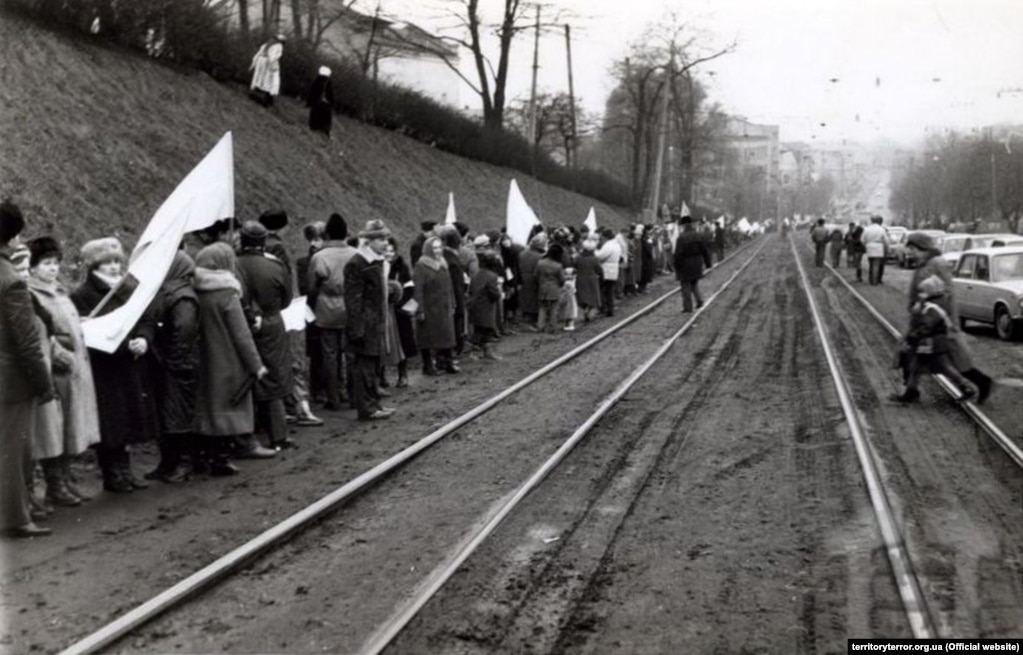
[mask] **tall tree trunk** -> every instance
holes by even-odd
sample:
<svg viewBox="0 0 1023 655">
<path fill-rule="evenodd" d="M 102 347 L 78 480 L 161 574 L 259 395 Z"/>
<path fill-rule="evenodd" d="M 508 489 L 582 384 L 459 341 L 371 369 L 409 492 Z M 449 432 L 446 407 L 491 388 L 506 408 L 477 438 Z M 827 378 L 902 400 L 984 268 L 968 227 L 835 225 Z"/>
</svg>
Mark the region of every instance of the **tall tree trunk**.
<svg viewBox="0 0 1023 655">
<path fill-rule="evenodd" d="M 242 34 L 247 39 L 249 36 L 250 24 L 248 12 L 249 12 L 249 7 L 248 0 L 237 0 L 239 23 Z"/>
<path fill-rule="evenodd" d="M 291 6 L 293 18 L 293 32 L 296 37 L 300 38 L 303 36 L 302 21 L 301 0 L 291 0 Z"/>
</svg>

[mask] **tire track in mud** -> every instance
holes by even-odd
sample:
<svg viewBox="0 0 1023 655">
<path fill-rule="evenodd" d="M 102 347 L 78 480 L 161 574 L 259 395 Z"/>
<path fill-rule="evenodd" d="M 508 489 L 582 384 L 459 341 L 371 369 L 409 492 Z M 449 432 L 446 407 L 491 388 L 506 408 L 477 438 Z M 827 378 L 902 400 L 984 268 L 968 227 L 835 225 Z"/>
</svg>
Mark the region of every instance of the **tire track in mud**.
<svg viewBox="0 0 1023 655">
<path fill-rule="evenodd" d="M 828 312 L 835 318 L 829 324 L 842 364 L 864 418 L 864 426 L 880 458 L 887 485 L 895 491 L 904 528 L 904 535 L 936 624 L 942 636 L 1007 637 L 1018 633 L 1019 617 L 1023 615 L 1023 500 L 1020 483 L 1023 473 L 966 418 L 943 392 L 929 393 L 926 387 L 921 405 L 902 407 L 886 400 L 887 393 L 898 385 L 890 368 L 891 340 L 873 317 L 839 284 L 827 276 L 819 288 Z"/>
</svg>

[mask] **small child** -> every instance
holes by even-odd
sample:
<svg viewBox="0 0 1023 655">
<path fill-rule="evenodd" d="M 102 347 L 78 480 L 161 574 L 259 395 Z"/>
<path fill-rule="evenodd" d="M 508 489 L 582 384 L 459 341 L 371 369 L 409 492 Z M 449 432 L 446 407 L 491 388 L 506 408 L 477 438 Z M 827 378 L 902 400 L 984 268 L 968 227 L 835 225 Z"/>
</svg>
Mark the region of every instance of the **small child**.
<svg viewBox="0 0 1023 655">
<path fill-rule="evenodd" d="M 950 349 L 948 333 L 951 321 L 947 313 L 940 304 L 947 291 L 944 281 L 935 274 L 920 282 L 918 300 L 912 307 L 909 329 L 905 337 L 906 349 L 911 352 L 905 376 L 906 390 L 900 395 L 892 397 L 899 402 L 913 402 L 919 398 L 919 375 L 925 371 L 934 374 L 943 373 L 961 389 L 963 401 L 974 396 L 974 391 L 953 364 L 949 355 Z"/>
<path fill-rule="evenodd" d="M 576 297 L 576 270 L 570 266 L 564 270 L 565 276 L 565 280 L 564 284 L 561 288 L 558 303 L 558 315 L 560 320 L 564 323 L 563 331 L 575 331 L 574 321 L 578 318 L 579 309 Z"/>
</svg>

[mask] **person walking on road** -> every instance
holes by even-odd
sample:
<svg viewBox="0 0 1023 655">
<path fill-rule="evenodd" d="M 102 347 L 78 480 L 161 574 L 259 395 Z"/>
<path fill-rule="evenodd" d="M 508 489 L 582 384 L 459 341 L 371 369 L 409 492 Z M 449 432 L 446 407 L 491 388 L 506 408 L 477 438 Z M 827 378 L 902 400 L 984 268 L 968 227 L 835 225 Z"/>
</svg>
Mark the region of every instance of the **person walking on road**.
<svg viewBox="0 0 1023 655">
<path fill-rule="evenodd" d="M 864 245 L 865 253 L 868 259 L 868 284 L 873 285 L 880 285 L 882 281 L 884 262 L 888 248 L 888 241 L 887 234 L 882 225 L 883 220 L 881 216 L 874 216 L 871 220 L 871 224 L 864 229 L 861 239 Z"/>
<path fill-rule="evenodd" d="M 856 270 L 856 278 L 858 282 L 862 282 L 862 257 L 865 251 L 863 246 L 862 239 L 863 227 L 854 223 L 850 223 L 848 231 L 845 236 L 845 244 L 847 255 L 847 265 Z"/>
<path fill-rule="evenodd" d="M 359 235 L 362 244 L 344 268 L 344 299 L 348 314 L 345 334 L 348 345 L 355 358 L 352 373 L 353 398 L 360 421 L 387 419 L 394 413 L 394 408 L 383 408 L 377 382 L 378 372 L 386 341 L 386 314 L 389 310 L 388 291 L 384 259 L 391 233 L 380 220 L 369 220 Z"/>
<path fill-rule="evenodd" d="M 725 229 L 722 222 L 717 222 L 715 225 L 713 238 L 715 253 L 719 264 L 725 258 Z"/>
<path fill-rule="evenodd" d="M 818 219 L 816 226 L 812 230 L 810 235 L 815 249 L 815 266 L 820 268 L 824 266 L 829 235 L 825 227 L 825 223 L 824 219 Z"/>
<path fill-rule="evenodd" d="M 680 220 L 682 231 L 677 240 L 674 252 L 674 265 L 677 278 L 680 284 L 684 313 L 693 312 L 693 297 L 695 297 L 697 309 L 703 306 L 703 301 L 698 288 L 698 281 L 703 276 L 704 268 L 712 267 L 712 256 L 706 240 L 693 229 L 692 217 L 684 216 Z"/>
<path fill-rule="evenodd" d="M 844 248 L 844 238 L 840 228 L 836 227 L 829 235 L 829 245 L 831 262 L 832 268 L 838 268 L 840 265 L 842 252 Z"/>
</svg>

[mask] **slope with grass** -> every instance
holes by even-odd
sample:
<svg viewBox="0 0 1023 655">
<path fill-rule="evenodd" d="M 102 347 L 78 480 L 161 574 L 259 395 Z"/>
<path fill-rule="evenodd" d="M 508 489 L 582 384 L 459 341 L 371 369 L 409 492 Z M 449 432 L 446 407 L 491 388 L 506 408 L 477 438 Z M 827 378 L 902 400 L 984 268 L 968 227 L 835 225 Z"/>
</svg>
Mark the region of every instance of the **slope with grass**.
<svg viewBox="0 0 1023 655">
<path fill-rule="evenodd" d="M 398 134 L 336 116 L 332 141 L 306 129 L 307 112 L 298 100 L 283 99 L 269 111 L 247 99 L 244 88 L 219 84 L 203 74 L 170 68 L 140 55 L 52 32 L 0 9 L 0 195 L 11 196 L 22 205 L 31 224 L 26 236 L 52 232 L 73 252 L 86 239 L 117 233 L 130 245 L 162 201 L 226 130 L 234 133 L 236 167 L 236 209 L 239 219 L 253 218 L 269 207 L 284 207 L 295 223 L 324 219 L 338 210 L 356 225 L 373 218 L 383 219 L 405 244 L 414 236 L 422 219 L 443 220 L 448 191 L 454 192 L 459 218 L 478 230 L 503 226 L 509 181 L 515 176 L 530 203 L 546 224 L 580 224 L 593 204 L 602 225 L 623 225 L 626 213 L 572 192 L 533 181 L 517 172 L 454 156 Z M 300 231 L 294 228 L 286 235 L 292 246 L 300 245 Z"/>
</svg>

